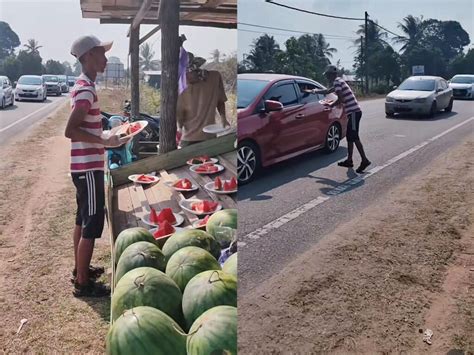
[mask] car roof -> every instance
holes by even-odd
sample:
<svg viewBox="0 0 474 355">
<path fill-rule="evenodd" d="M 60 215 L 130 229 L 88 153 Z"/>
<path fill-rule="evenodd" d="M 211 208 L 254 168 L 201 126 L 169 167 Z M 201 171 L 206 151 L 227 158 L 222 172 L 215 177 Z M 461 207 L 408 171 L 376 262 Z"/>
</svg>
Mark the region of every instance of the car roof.
<svg viewBox="0 0 474 355">
<path fill-rule="evenodd" d="M 457 74 L 452 77 L 474 77 L 474 74 Z"/>
<path fill-rule="evenodd" d="M 247 73 L 243 74 L 238 74 L 238 79 L 251 80 L 259 80 L 263 81 L 272 82 L 287 79 L 297 79 L 314 81 L 314 80 L 304 77 L 283 74 L 267 73 Z"/>
<path fill-rule="evenodd" d="M 406 79 L 409 80 L 435 80 L 440 79 L 445 80 L 444 78 L 437 76 L 412 76 Z"/>
<path fill-rule="evenodd" d="M 26 77 L 40 78 L 43 76 L 37 75 L 23 75 L 19 78 Z"/>
</svg>

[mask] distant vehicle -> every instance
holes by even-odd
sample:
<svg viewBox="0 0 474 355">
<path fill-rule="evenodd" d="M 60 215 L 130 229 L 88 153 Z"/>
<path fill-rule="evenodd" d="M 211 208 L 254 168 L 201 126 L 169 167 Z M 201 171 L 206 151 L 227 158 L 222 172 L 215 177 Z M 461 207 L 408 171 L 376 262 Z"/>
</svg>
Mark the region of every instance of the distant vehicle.
<svg viewBox="0 0 474 355">
<path fill-rule="evenodd" d="M 331 108 L 323 104 L 321 100 L 333 100 L 337 98 L 335 94 L 323 95 L 308 93 L 304 90 L 321 89 L 325 87 L 310 79 L 302 77 L 276 74 L 238 74 L 238 101 L 237 105 L 238 113 L 238 178 L 241 185 L 253 180 L 259 169 L 297 156 L 315 150 L 324 149 L 330 154 L 338 149 L 340 141 L 346 136 L 347 118 L 342 107 L 338 106 Z"/>
<path fill-rule="evenodd" d="M 413 76 L 406 79 L 398 88 L 387 95 L 385 105 L 386 117 L 394 117 L 395 113 L 403 113 L 425 115 L 429 117 L 434 117 L 435 113 L 444 109 L 447 112 L 451 112 L 453 105 L 453 91 L 448 85 L 447 81 L 440 77 L 434 76 Z"/>
<path fill-rule="evenodd" d="M 8 77 L 4 76 L 0 76 L 0 108 L 3 109 L 10 105 L 13 105 L 14 101 L 14 94 L 12 86 L 10 81 Z"/>
<path fill-rule="evenodd" d="M 474 99 L 474 75 L 468 74 L 463 75 L 456 75 L 451 79 L 449 83 L 449 87 L 452 88 L 454 98 L 459 99 L 465 98 L 466 99 Z"/>
<path fill-rule="evenodd" d="M 45 82 L 47 89 L 47 94 L 56 94 L 56 96 L 61 96 L 62 94 L 61 85 L 59 81 L 58 76 L 54 75 L 43 75 L 42 77 L 44 82 Z"/>
<path fill-rule="evenodd" d="M 69 92 L 69 86 L 67 82 L 67 77 L 64 75 L 59 75 L 57 76 L 60 83 L 62 93 L 66 93 Z"/>
<path fill-rule="evenodd" d="M 77 79 L 76 77 L 72 76 L 67 76 L 67 82 L 69 86 L 69 87 L 73 87 L 74 86 Z"/>
<path fill-rule="evenodd" d="M 47 96 L 47 89 L 45 84 L 41 76 L 31 75 L 25 75 L 20 77 L 16 85 L 15 92 L 15 101 L 28 100 L 45 101 Z"/>
</svg>

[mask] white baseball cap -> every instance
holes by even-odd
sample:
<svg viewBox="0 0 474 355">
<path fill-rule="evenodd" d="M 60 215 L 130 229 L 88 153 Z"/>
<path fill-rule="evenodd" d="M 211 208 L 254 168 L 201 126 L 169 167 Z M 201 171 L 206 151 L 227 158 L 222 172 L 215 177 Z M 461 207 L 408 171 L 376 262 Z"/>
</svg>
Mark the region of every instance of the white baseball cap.
<svg viewBox="0 0 474 355">
<path fill-rule="evenodd" d="M 104 47 L 106 52 L 110 50 L 114 41 L 106 42 L 102 42 L 96 37 L 92 35 L 86 35 L 88 36 L 83 36 L 75 40 L 72 45 L 71 50 L 71 54 L 79 59 L 79 58 L 90 50 L 96 47 Z"/>
<path fill-rule="evenodd" d="M 336 74 L 338 73 L 337 67 L 333 65 L 328 65 L 324 73 L 325 74 L 333 73 Z"/>
</svg>

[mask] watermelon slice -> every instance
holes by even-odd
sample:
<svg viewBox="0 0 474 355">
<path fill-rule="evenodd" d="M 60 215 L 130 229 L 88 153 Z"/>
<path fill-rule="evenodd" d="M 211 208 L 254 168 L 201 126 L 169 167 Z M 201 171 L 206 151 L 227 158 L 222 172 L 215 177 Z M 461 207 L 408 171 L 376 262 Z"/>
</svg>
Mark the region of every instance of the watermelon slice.
<svg viewBox="0 0 474 355">
<path fill-rule="evenodd" d="M 150 220 L 153 224 L 157 224 L 159 223 L 158 216 L 155 209 L 152 207 L 151 206 Z"/>
<path fill-rule="evenodd" d="M 218 172 L 218 168 L 212 163 L 208 163 L 198 166 L 195 170 L 196 172 L 207 173 L 213 173 Z"/>
<path fill-rule="evenodd" d="M 215 211 L 218 205 L 218 203 L 213 201 L 204 200 L 204 201 L 194 203 L 191 205 L 191 209 L 199 214 L 211 212 Z"/>
<path fill-rule="evenodd" d="M 167 221 L 164 221 L 159 223 L 159 227 L 157 231 L 155 231 L 153 235 L 155 239 L 160 239 L 158 238 L 162 237 L 166 236 L 175 232 L 175 228 Z"/>
<path fill-rule="evenodd" d="M 141 126 L 140 123 L 136 122 L 131 124 L 130 125 L 127 130 L 127 135 L 133 134 L 134 133 L 139 130 L 140 130 Z"/>
<path fill-rule="evenodd" d="M 191 164 L 196 164 L 194 165 L 201 164 L 202 164 L 210 160 L 209 156 L 205 155 L 202 156 L 196 157 L 195 157 L 190 160 Z"/>
<path fill-rule="evenodd" d="M 212 215 L 207 215 L 204 219 L 200 220 L 198 224 L 197 225 L 198 227 L 202 227 L 206 225 L 208 221 L 211 216 Z"/>
<path fill-rule="evenodd" d="M 153 182 L 154 180 L 153 178 L 146 175 L 142 175 L 144 174 L 140 175 L 137 179 L 137 181 L 144 182 Z"/>
<path fill-rule="evenodd" d="M 165 222 L 166 221 L 171 224 L 177 223 L 176 222 L 176 220 L 174 216 L 173 212 L 171 208 L 166 208 L 162 210 L 161 211 L 157 217 L 159 223 Z"/>
<path fill-rule="evenodd" d="M 215 180 L 214 185 L 214 189 L 217 190 L 222 190 L 222 180 L 218 177 L 216 177 Z"/>
<path fill-rule="evenodd" d="M 192 184 L 191 181 L 185 178 L 184 179 L 180 179 L 173 184 L 174 187 L 182 189 L 190 189 L 192 188 Z"/>
</svg>

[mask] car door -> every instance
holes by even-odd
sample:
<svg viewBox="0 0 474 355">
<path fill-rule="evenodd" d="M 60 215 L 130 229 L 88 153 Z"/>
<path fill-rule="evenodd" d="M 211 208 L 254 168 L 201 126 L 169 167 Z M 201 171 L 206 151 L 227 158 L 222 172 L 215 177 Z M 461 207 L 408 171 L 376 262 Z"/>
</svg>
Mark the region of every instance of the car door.
<svg viewBox="0 0 474 355">
<path fill-rule="evenodd" d="M 448 106 L 447 97 L 447 89 L 443 84 L 443 80 L 442 80 L 437 79 L 436 82 L 437 87 L 436 88 L 436 96 L 437 106 L 438 110 L 441 110 Z"/>
<path fill-rule="evenodd" d="M 260 134 L 262 134 L 268 148 L 266 151 L 267 159 L 275 159 L 295 152 L 301 149 L 304 145 L 301 139 L 301 134 L 303 130 L 301 118 L 304 117 L 303 106 L 299 101 L 294 81 L 292 80 L 284 80 L 276 83 L 264 94 L 263 101 L 268 100 L 279 101 L 283 106 L 283 110 L 266 113 L 264 118 L 266 122 L 264 129 Z"/>
<path fill-rule="evenodd" d="M 449 88 L 449 85 L 446 80 L 442 79 L 441 82 L 441 83 L 443 90 L 443 94 L 445 105 L 444 107 L 448 107 L 451 100 L 452 94 L 452 90 L 453 89 Z"/>
<path fill-rule="evenodd" d="M 10 98 L 7 100 L 12 103 L 13 103 L 13 89 L 10 81 L 7 77 L 7 79 L 5 79 L 7 88 L 6 89 L 6 97 Z"/>
</svg>

